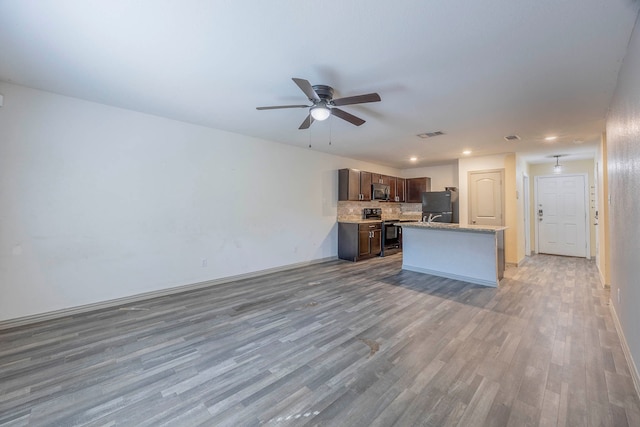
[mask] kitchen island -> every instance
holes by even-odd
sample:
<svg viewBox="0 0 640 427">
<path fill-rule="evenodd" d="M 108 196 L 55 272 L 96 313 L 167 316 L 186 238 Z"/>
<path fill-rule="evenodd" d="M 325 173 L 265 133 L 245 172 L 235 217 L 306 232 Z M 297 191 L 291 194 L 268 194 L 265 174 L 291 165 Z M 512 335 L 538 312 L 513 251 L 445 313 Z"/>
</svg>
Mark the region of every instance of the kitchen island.
<svg viewBox="0 0 640 427">
<path fill-rule="evenodd" d="M 464 281 L 487 286 L 497 287 L 503 276 L 505 265 L 504 242 L 504 230 L 508 227 L 500 226 L 470 225 L 446 223 L 411 222 L 402 224 L 403 231 L 403 269 L 433 275 Z"/>
</svg>

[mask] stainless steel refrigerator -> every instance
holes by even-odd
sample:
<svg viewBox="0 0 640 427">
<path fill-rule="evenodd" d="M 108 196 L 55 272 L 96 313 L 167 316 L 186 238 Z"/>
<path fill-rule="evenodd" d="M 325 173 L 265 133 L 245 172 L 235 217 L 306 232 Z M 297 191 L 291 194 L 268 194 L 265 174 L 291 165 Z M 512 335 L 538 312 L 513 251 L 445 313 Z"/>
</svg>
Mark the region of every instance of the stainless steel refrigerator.
<svg viewBox="0 0 640 427">
<path fill-rule="evenodd" d="M 422 214 L 424 219 L 427 220 L 430 216 L 434 222 L 454 223 L 458 223 L 459 219 L 458 212 L 458 195 L 457 191 L 446 190 L 446 191 L 422 192 Z"/>
</svg>

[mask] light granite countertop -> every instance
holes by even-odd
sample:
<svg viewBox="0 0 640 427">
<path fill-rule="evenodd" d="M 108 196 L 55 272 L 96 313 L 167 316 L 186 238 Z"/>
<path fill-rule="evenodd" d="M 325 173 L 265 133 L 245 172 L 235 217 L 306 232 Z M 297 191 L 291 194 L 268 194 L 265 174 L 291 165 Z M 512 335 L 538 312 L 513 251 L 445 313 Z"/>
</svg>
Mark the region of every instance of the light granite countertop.
<svg viewBox="0 0 640 427">
<path fill-rule="evenodd" d="M 419 221 L 420 216 L 410 215 L 404 215 L 400 216 L 388 217 L 383 216 L 382 220 L 374 219 L 375 220 L 349 217 L 338 218 L 337 223 L 357 223 L 359 224 L 364 223 L 377 223 L 385 221 L 393 221 L 403 222 L 403 226 L 406 222 L 402 221 L 416 222 Z"/>
<path fill-rule="evenodd" d="M 383 220 L 376 219 L 376 220 L 356 219 L 352 219 L 354 220 L 338 220 L 339 223 L 352 223 L 357 224 L 376 223 L 382 223 Z"/>
<path fill-rule="evenodd" d="M 411 222 L 407 223 L 403 223 L 401 227 L 410 228 L 437 229 L 464 232 L 487 233 L 493 233 L 505 230 L 509 227 L 501 226 L 479 225 L 473 225 L 452 223 L 430 222 L 432 223 L 422 222 Z"/>
</svg>

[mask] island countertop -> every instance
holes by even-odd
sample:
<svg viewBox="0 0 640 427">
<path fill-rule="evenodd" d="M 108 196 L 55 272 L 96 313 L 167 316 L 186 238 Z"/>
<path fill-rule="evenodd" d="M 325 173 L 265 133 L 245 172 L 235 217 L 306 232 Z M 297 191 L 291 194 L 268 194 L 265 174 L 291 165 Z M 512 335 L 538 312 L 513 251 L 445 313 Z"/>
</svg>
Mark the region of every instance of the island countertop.
<svg viewBox="0 0 640 427">
<path fill-rule="evenodd" d="M 502 226 L 480 225 L 433 222 L 429 223 L 427 222 L 407 222 L 400 225 L 406 228 L 418 228 L 439 229 L 451 231 L 471 232 L 482 233 L 493 233 L 505 230 L 509 227 Z"/>
</svg>

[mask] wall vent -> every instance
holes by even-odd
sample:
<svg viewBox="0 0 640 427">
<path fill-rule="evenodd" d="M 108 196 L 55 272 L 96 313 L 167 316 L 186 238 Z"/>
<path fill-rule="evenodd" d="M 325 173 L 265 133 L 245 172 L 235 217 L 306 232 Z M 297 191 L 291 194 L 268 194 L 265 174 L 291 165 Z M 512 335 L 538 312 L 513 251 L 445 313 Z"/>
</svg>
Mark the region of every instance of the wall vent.
<svg viewBox="0 0 640 427">
<path fill-rule="evenodd" d="M 437 131 L 433 132 L 427 132 L 416 135 L 419 137 L 425 139 L 437 136 L 444 135 L 445 133 L 441 131 Z"/>
<path fill-rule="evenodd" d="M 504 137 L 504 139 L 508 141 L 516 141 L 522 139 L 517 135 L 509 135 Z"/>
</svg>

